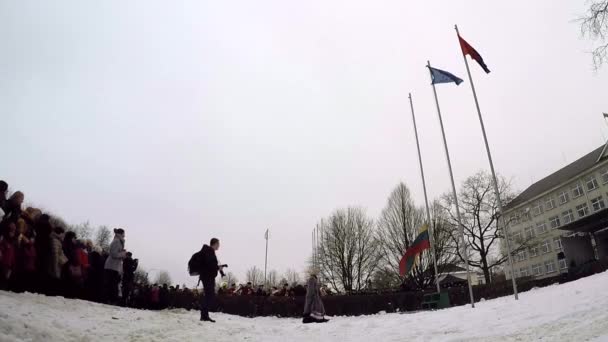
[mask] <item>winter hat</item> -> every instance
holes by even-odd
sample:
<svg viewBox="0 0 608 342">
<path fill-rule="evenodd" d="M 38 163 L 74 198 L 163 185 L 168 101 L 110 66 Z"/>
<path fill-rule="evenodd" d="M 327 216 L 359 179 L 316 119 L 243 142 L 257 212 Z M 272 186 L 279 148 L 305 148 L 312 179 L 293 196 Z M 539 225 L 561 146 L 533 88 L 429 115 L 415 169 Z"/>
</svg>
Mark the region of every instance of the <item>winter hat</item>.
<svg viewBox="0 0 608 342">
<path fill-rule="evenodd" d="M 116 228 L 113 230 L 115 234 L 121 234 L 121 235 L 125 233 L 124 229 L 120 228 Z"/>
</svg>

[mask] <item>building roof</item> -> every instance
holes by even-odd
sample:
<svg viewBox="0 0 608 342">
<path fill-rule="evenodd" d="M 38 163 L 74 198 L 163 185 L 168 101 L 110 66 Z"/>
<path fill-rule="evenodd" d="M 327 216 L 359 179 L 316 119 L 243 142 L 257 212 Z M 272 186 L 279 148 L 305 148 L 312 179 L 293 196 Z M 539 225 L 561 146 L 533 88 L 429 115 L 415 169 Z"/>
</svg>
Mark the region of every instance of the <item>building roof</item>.
<svg viewBox="0 0 608 342">
<path fill-rule="evenodd" d="M 505 206 L 505 212 L 521 204 L 526 202 L 547 191 L 565 182 L 592 167 L 598 162 L 606 157 L 604 149 L 606 145 L 603 145 L 568 165 L 533 184 L 521 193 L 514 199 Z"/>
</svg>

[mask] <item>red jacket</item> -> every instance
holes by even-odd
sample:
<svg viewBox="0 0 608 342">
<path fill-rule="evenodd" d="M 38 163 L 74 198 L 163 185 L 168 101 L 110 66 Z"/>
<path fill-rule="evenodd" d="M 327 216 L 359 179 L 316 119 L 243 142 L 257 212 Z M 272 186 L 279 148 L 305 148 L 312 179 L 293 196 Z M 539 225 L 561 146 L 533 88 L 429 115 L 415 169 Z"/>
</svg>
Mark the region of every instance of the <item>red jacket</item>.
<svg viewBox="0 0 608 342">
<path fill-rule="evenodd" d="M 89 260 L 88 257 L 88 253 L 82 248 L 77 248 L 76 251 L 78 259 L 79 257 L 80 264 L 84 270 L 88 269 L 90 266 Z"/>
</svg>

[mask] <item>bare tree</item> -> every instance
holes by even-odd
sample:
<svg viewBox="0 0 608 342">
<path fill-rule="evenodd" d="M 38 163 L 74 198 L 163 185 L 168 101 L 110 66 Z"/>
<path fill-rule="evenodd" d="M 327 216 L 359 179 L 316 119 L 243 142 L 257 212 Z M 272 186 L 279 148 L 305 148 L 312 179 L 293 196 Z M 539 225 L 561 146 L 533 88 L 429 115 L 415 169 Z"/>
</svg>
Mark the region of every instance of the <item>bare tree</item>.
<svg viewBox="0 0 608 342">
<path fill-rule="evenodd" d="M 382 267 L 378 271 L 377 280 L 382 279 L 385 284 L 400 284 L 407 281 L 417 288 L 425 288 L 434 283 L 435 277 L 432 253 L 430 249 L 420 253 L 419 261 L 406 278 L 400 276 L 399 263 L 404 253 L 420 233 L 420 229 L 426 222 L 426 216 L 425 209 L 415 206 L 409 190 L 404 183 L 399 183 L 392 192 L 378 222 L 378 227 L 376 236 L 380 253 Z M 450 228 L 446 219 L 446 214 L 438 203 L 433 203 L 431 207 L 431 226 L 435 244 L 437 262 L 440 269 L 444 265 L 455 262 L 455 257 L 451 251 L 452 247 Z M 388 282 L 387 277 L 392 279 Z"/>
<path fill-rule="evenodd" d="M 253 266 L 253 267 L 246 271 L 246 278 L 247 282 L 251 282 L 253 286 L 255 286 L 263 283 L 264 281 L 264 276 L 263 271 L 255 266 Z"/>
<path fill-rule="evenodd" d="M 299 273 L 296 270 L 292 269 L 287 269 L 285 273 L 284 278 L 287 280 L 288 284 L 292 285 L 297 284 L 301 282 L 301 278 Z"/>
<path fill-rule="evenodd" d="M 139 285 L 146 286 L 150 284 L 148 273 L 147 271 L 141 268 L 138 268 L 134 273 L 134 283 Z"/>
<path fill-rule="evenodd" d="M 232 272 L 228 272 L 227 274 L 226 272 L 226 278 L 225 276 L 224 280 L 228 286 L 231 286 L 233 284 L 237 284 L 238 282 L 238 278 Z"/>
<path fill-rule="evenodd" d="M 604 63 L 608 60 L 608 0 L 590 0 L 588 9 L 584 15 L 579 20 L 581 24 L 581 31 L 583 35 L 588 37 L 592 40 L 597 41 L 598 45 L 593 49 L 592 54 L 594 65 L 597 70 Z"/>
<path fill-rule="evenodd" d="M 490 283 L 492 270 L 508 260 L 508 255 L 501 253 L 500 243 L 503 238 L 503 223 L 501 219 L 501 229 L 496 228 L 499 217 L 497 198 L 494 191 L 491 175 L 484 171 L 480 171 L 463 182 L 458 195 L 466 247 L 469 255 L 469 265 L 479 269 L 483 272 L 486 283 Z M 453 229 L 451 230 L 452 240 L 455 246 L 453 250 L 461 261 L 464 262 L 464 256 L 460 243 L 460 236 L 456 218 L 454 197 L 451 193 L 443 196 L 444 206 L 449 213 Z M 501 198 L 505 204 L 515 197 L 511 186 L 504 178 L 499 176 L 498 185 Z M 519 239 L 512 247 L 513 255 L 526 247 L 526 241 Z"/>
<path fill-rule="evenodd" d="M 94 229 L 93 228 L 88 221 L 87 221 L 80 224 L 69 226 L 69 230 L 74 232 L 77 236 L 80 239 L 84 239 L 86 240 L 91 239 L 92 235 Z"/>
<path fill-rule="evenodd" d="M 108 227 L 106 226 L 99 226 L 96 232 L 94 241 L 96 245 L 100 246 L 104 251 L 108 251 L 111 240 L 112 234 Z"/>
<path fill-rule="evenodd" d="M 70 226 L 65 220 L 57 215 L 51 214 L 53 213 L 48 213 L 48 214 L 50 217 L 50 222 L 53 227 L 61 227 L 67 230 Z"/>
<path fill-rule="evenodd" d="M 376 250 L 376 241 L 374 237 L 374 225 L 373 220 L 367 217 L 364 210 L 360 208 L 337 209 L 330 217 L 318 223 L 320 235 L 317 262 L 322 277 L 337 291 L 343 290 L 347 292 L 358 291 L 365 288 L 372 276 L 378 260 L 378 254 Z"/>
<path fill-rule="evenodd" d="M 173 283 L 172 282 L 169 272 L 165 271 L 160 271 L 157 276 L 155 283 L 159 285 L 165 285 L 165 284 L 169 286 Z"/>
<path fill-rule="evenodd" d="M 266 287 L 270 288 L 278 285 L 279 279 L 279 275 L 277 271 L 275 270 L 270 270 L 267 275 L 266 283 Z"/>
</svg>

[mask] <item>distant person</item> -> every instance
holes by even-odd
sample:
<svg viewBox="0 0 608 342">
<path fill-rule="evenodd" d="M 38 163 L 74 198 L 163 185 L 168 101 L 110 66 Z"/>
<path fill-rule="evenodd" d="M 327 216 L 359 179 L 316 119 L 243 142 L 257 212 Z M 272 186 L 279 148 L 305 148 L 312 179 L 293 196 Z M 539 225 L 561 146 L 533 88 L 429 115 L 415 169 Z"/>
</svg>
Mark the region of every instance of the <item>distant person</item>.
<svg viewBox="0 0 608 342">
<path fill-rule="evenodd" d="M 17 228 L 15 222 L 6 220 L 1 224 L 0 257 L 0 289 L 6 290 L 12 288 L 14 284 L 14 279 L 17 262 L 16 263 L 17 243 Z"/>
<path fill-rule="evenodd" d="M 323 303 L 321 298 L 321 294 L 320 290 L 321 286 L 318 281 L 316 271 L 312 271 L 307 284 L 307 289 L 305 299 L 305 303 L 303 319 L 303 323 L 324 323 L 329 321 L 325 317 L 325 311 Z"/>
<path fill-rule="evenodd" d="M 110 245 L 108 258 L 106 260 L 104 268 L 105 269 L 106 287 L 106 301 L 112 304 L 116 304 L 118 299 L 119 286 L 123 269 L 123 261 L 126 257 L 125 242 L 125 231 L 119 227 L 113 230 L 115 235 Z"/>
<path fill-rule="evenodd" d="M 56 226 L 50 236 L 50 258 L 47 267 L 47 274 L 49 277 L 48 281 L 50 282 L 49 287 L 49 293 L 52 295 L 57 295 L 61 294 L 61 286 L 62 268 L 68 261 L 68 260 L 63 251 L 62 244 L 65 234 L 64 228 Z"/>
<path fill-rule="evenodd" d="M 263 285 L 259 285 L 257 290 L 255 294 L 257 296 L 266 296 L 266 291 L 265 293 L 264 287 Z"/>
<path fill-rule="evenodd" d="M 126 257 L 123 261 L 123 274 L 122 287 L 123 305 L 128 306 L 130 301 L 130 297 L 133 287 L 134 277 L 134 273 L 137 269 L 138 265 L 138 259 L 132 259 L 132 252 L 127 252 Z"/>
<path fill-rule="evenodd" d="M 22 211 L 22 207 L 24 200 L 24 195 L 21 191 L 17 191 L 10 197 L 6 203 L 4 210 L 5 214 L 5 219 L 9 218 L 15 221 L 21 216 Z"/>
<path fill-rule="evenodd" d="M 252 283 L 250 282 L 248 282 L 242 290 L 241 293 L 241 295 L 246 296 L 250 296 L 254 294 L 254 291 L 252 287 Z"/>
<path fill-rule="evenodd" d="M 220 247 L 220 243 L 218 239 L 214 238 L 210 240 L 210 245 L 204 245 L 201 251 L 202 255 L 201 260 L 201 265 L 199 265 L 200 273 L 200 279 L 203 284 L 204 295 L 200 296 L 200 304 L 201 316 L 199 320 L 212 323 L 216 322 L 209 317 L 209 310 L 215 302 L 215 278 L 217 277 L 219 270 L 219 264 L 215 253 Z"/>
<path fill-rule="evenodd" d="M 18 237 L 17 240 L 17 270 L 18 290 L 22 291 L 26 290 L 34 293 L 36 281 L 36 250 L 34 245 L 35 241 L 34 236 L 34 232 L 24 219 L 18 219 L 17 224 Z"/>
<path fill-rule="evenodd" d="M 0 179 L 0 221 L 2 220 L 6 213 L 7 195 L 8 188 L 8 184 L 4 181 Z"/>
</svg>

